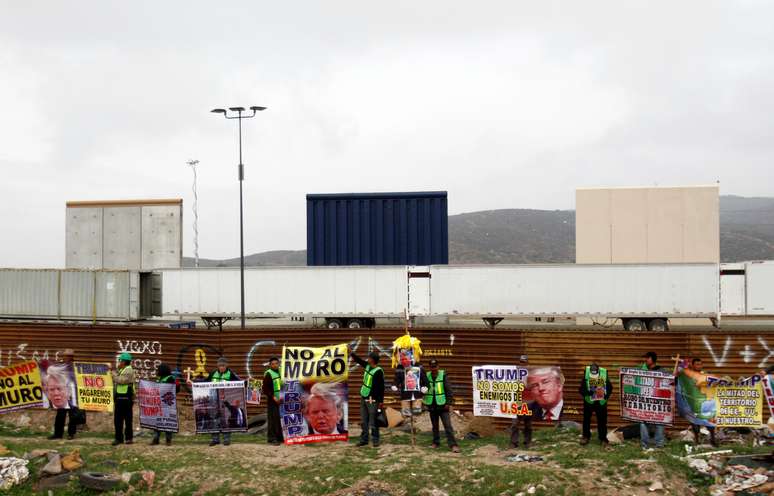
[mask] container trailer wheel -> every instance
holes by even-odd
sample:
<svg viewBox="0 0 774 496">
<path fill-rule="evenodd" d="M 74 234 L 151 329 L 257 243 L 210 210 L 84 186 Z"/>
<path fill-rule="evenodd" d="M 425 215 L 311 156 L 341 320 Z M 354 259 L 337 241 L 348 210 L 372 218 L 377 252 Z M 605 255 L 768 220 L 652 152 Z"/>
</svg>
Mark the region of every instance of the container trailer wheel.
<svg viewBox="0 0 774 496">
<path fill-rule="evenodd" d="M 645 324 L 642 320 L 634 318 L 635 319 L 623 319 L 623 325 L 625 330 L 633 332 L 645 331 L 647 328 Z"/>
<path fill-rule="evenodd" d="M 655 332 L 662 332 L 668 330 L 668 325 L 666 319 L 657 318 L 655 319 L 651 319 L 647 322 L 648 330 Z"/>
<path fill-rule="evenodd" d="M 350 319 L 347 323 L 347 328 L 354 329 L 359 329 L 363 327 L 364 327 L 362 322 L 358 319 Z"/>
<path fill-rule="evenodd" d="M 338 329 L 343 327 L 343 322 L 339 319 L 326 319 L 326 327 L 329 329 Z"/>
</svg>

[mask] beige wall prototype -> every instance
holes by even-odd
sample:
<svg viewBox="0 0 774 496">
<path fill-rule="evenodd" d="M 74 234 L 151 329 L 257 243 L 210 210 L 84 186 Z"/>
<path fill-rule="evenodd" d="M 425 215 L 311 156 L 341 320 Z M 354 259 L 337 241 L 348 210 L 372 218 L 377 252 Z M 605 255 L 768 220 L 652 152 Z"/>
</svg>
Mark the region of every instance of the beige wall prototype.
<svg viewBox="0 0 774 496">
<path fill-rule="evenodd" d="M 614 188 L 585 188 L 576 190 L 576 263 L 719 263 L 719 186 L 711 186 Z"/>
<path fill-rule="evenodd" d="M 131 200 L 68 202 L 66 220 L 66 268 L 71 269 L 137 270 L 148 271 L 163 268 L 179 268 L 182 264 L 182 199 L 158 199 L 154 200 Z"/>
</svg>

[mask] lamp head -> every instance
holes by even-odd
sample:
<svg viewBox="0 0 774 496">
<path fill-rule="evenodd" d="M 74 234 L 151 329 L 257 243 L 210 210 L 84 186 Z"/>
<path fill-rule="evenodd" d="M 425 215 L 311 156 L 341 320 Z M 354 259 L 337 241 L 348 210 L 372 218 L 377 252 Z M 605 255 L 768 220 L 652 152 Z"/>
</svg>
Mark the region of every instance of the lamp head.
<svg viewBox="0 0 774 496">
<path fill-rule="evenodd" d="M 245 111 L 245 108 L 243 107 L 230 107 L 229 110 L 236 112 L 241 112 Z"/>
<path fill-rule="evenodd" d="M 219 113 L 226 114 L 226 110 L 221 108 L 217 108 L 210 111 L 213 113 Z"/>
<path fill-rule="evenodd" d="M 258 111 L 262 111 L 266 109 L 268 107 L 258 106 L 251 106 L 250 109 L 257 112 Z"/>
</svg>

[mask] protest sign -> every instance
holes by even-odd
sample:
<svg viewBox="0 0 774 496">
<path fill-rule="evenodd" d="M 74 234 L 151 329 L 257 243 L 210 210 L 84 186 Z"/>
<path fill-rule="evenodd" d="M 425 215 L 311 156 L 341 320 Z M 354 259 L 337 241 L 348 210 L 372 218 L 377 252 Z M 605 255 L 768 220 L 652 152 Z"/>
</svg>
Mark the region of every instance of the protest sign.
<svg viewBox="0 0 774 496">
<path fill-rule="evenodd" d="M 621 402 L 621 418 L 631 421 L 671 426 L 674 421 L 675 391 L 674 378 L 670 373 L 659 371 L 654 371 L 635 368 L 622 368 L 620 372 Z"/>
<path fill-rule="evenodd" d="M 38 407 L 43 405 L 43 395 L 40 372 L 38 365 L 35 361 L 28 361 L 16 365 L 0 368 L 0 413 L 31 407 Z"/>
<path fill-rule="evenodd" d="M 178 432 L 179 426 L 176 398 L 176 383 L 160 383 L 143 379 L 139 381 L 138 394 L 140 421 L 140 426 L 146 428 L 160 431 L 171 432 Z"/>
<path fill-rule="evenodd" d="M 258 379 L 250 378 L 247 382 L 247 405 L 261 405 L 261 392 L 263 381 L 262 379 Z"/>
<path fill-rule="evenodd" d="M 524 397 L 528 372 L 527 367 L 491 365 L 477 366 L 472 367 L 473 383 L 473 407 L 475 416 L 488 416 L 513 418 L 519 415 L 532 415 Z"/>
<path fill-rule="evenodd" d="M 45 361 L 41 361 L 39 365 L 40 369 L 41 385 L 43 390 L 43 408 L 68 409 L 78 407 L 78 397 L 74 369 L 72 363 L 53 363 Z"/>
<path fill-rule="evenodd" d="M 517 416 L 528 416 L 536 420 L 559 420 L 563 407 L 563 393 L 564 377 L 560 368 L 555 366 L 529 367 L 493 365 L 473 367 L 474 415 L 513 418 Z"/>
<path fill-rule="evenodd" d="M 307 347 L 283 347 L 281 368 L 283 385 L 281 392 L 282 401 L 280 412 L 285 444 L 301 444 L 328 441 L 348 441 L 348 389 L 346 380 L 348 376 L 348 356 L 346 343 L 332 346 L 315 348 Z"/>
<path fill-rule="evenodd" d="M 73 362 L 77 389 L 77 404 L 79 409 L 91 411 L 113 412 L 113 383 L 108 364 L 99 363 Z"/>
<path fill-rule="evenodd" d="M 774 417 L 774 376 L 768 374 L 763 378 L 762 385 L 764 392 L 765 401 L 768 406 L 770 416 Z"/>
<path fill-rule="evenodd" d="M 196 433 L 230 432 L 247 431 L 246 402 L 246 392 L 245 381 L 223 381 L 219 382 L 192 382 L 192 396 L 196 429 Z"/>
<path fill-rule="evenodd" d="M 720 386 L 716 388 L 715 395 L 716 410 L 715 423 L 716 427 L 762 427 L 763 391 L 759 384 L 755 386 Z"/>
<path fill-rule="evenodd" d="M 413 366 L 408 368 L 404 369 L 404 391 L 411 392 L 419 392 L 421 387 L 421 381 L 420 374 L 421 370 L 420 367 Z"/>
</svg>

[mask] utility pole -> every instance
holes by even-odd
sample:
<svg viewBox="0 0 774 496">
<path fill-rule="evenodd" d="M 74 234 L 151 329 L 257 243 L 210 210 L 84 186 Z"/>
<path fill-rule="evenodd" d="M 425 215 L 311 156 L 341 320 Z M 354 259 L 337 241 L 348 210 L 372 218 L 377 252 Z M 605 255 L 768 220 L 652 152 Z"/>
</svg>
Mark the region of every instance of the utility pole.
<svg viewBox="0 0 774 496">
<path fill-rule="evenodd" d="M 238 173 L 239 187 L 240 251 L 240 278 L 241 300 L 241 328 L 245 329 L 246 325 L 245 308 L 244 256 L 244 243 L 243 198 L 244 165 L 242 161 L 242 120 L 255 117 L 257 112 L 266 110 L 266 107 L 260 106 L 251 106 L 252 115 L 242 114 L 246 111 L 244 107 L 231 107 L 227 109 L 233 113 L 229 114 L 227 110 L 220 108 L 213 109 L 211 113 L 221 114 L 227 119 L 238 119 L 238 144 L 239 156 Z"/>
<path fill-rule="evenodd" d="M 193 193 L 194 197 L 193 208 L 194 221 L 193 225 L 194 235 L 194 249 L 195 267 L 198 268 L 199 266 L 198 223 L 198 203 L 197 180 L 197 170 L 196 168 L 199 163 L 199 160 L 192 159 L 187 161 L 187 164 L 193 172 Z"/>
</svg>

